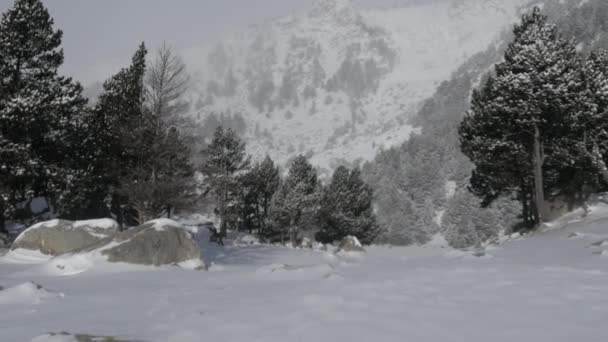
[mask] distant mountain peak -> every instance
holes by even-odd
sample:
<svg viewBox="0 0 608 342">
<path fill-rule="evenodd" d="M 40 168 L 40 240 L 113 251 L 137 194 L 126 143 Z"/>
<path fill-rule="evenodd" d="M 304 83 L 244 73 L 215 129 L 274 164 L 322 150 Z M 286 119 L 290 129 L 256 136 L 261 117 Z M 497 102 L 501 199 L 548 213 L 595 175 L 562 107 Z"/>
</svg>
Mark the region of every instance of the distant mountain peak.
<svg viewBox="0 0 608 342">
<path fill-rule="evenodd" d="M 315 165 L 328 172 L 341 163 L 372 159 L 379 150 L 400 144 L 415 130 L 408 122 L 424 99 L 432 96 L 438 84 L 448 78 L 469 56 L 487 48 L 504 28 L 515 19 L 515 6 L 527 0 L 413 0 L 419 3 L 415 6 L 372 9 L 359 9 L 349 0 L 316 0 L 307 10 L 260 24 L 243 33 L 227 37 L 220 45 L 207 47 L 208 57 L 196 58 L 208 62 L 200 67 L 192 94 L 192 110 L 204 129 L 200 134 L 207 137 L 218 124 L 235 129 L 247 142 L 249 152 L 257 156 L 269 155 L 282 165 L 297 154 L 307 154 Z M 461 15 L 455 16 L 452 1 L 458 2 Z M 498 9 L 486 4 L 502 4 Z"/>
<path fill-rule="evenodd" d="M 357 19 L 359 15 L 351 0 L 316 0 L 309 11 L 308 16 L 313 19 L 326 19 L 335 20 L 339 22 L 351 22 Z"/>
</svg>

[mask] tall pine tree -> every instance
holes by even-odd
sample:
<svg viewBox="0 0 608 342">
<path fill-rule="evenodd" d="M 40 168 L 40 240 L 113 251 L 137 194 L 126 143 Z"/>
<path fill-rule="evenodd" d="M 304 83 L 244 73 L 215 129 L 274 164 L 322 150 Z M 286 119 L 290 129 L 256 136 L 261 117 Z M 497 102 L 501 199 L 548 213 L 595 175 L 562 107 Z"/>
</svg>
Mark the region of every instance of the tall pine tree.
<svg viewBox="0 0 608 342">
<path fill-rule="evenodd" d="M 108 208 L 117 218 L 121 226 L 125 221 L 125 214 L 131 211 L 129 207 L 129 199 L 121 189 L 129 177 L 129 173 L 137 164 L 145 154 L 147 140 L 141 139 L 148 124 L 143 104 L 144 98 L 144 91 L 143 82 L 146 69 L 146 59 L 147 51 L 143 42 L 134 55 L 130 66 L 123 69 L 104 83 L 102 93 L 86 124 L 91 134 L 83 144 L 89 151 L 91 175 L 88 180 L 88 186 L 84 191 L 89 192 L 89 206 L 92 211 L 97 211 L 101 208 Z"/>
<path fill-rule="evenodd" d="M 280 184 L 280 178 L 279 169 L 270 157 L 266 156 L 264 160 L 255 164 L 250 171 L 243 175 L 240 182 L 241 183 L 239 195 L 240 208 L 242 219 L 245 225 L 250 231 L 257 230 L 259 236 L 266 237 L 270 214 L 270 207 L 272 199 Z"/>
<path fill-rule="evenodd" d="M 335 170 L 330 184 L 324 189 L 320 202 L 319 221 L 321 230 L 316 235 L 316 240 L 326 243 L 338 241 L 349 235 L 356 236 L 363 244 L 370 244 L 379 233 L 372 205 L 373 191 L 361 178 L 361 171 L 357 168 L 350 170 L 342 165 Z"/>
<path fill-rule="evenodd" d="M 203 152 L 204 161 L 201 167 L 201 170 L 215 197 L 217 205 L 216 210 L 220 220 L 220 234 L 226 237 L 226 232 L 229 225 L 234 226 L 238 220 L 238 205 L 239 177 L 246 172 L 250 164 L 250 159 L 246 152 L 244 143 L 237 137 L 235 132 L 231 129 L 225 129 L 220 126 L 216 130 L 212 141 L 209 145 Z"/>
<path fill-rule="evenodd" d="M 549 24 L 538 7 L 530 14 L 524 15 L 521 24 L 514 28 L 515 40 L 508 46 L 503 62 L 496 65 L 495 76 L 491 78 L 474 94 L 471 109 L 460 126 L 461 149 L 476 165 L 471 181 L 472 189 L 485 198 L 487 205 L 501 195 L 518 193 L 523 205 L 525 221 L 531 226 L 544 221 L 548 217 L 545 212 L 546 176 L 559 172 L 551 159 L 556 157 L 555 148 L 557 139 L 568 129 L 564 118 L 570 115 L 573 104 L 571 94 L 576 92 L 579 86 L 577 82 L 580 63 L 574 43 L 559 36 L 555 25 Z"/>
<path fill-rule="evenodd" d="M 68 162 L 75 129 L 74 125 L 86 102 L 81 95 L 82 87 L 70 79 L 59 75 L 58 70 L 65 59 L 61 48 L 62 32 L 54 29 L 54 23 L 47 10 L 40 0 L 16 0 L 12 8 L 2 15 L 0 23 L 0 230 L 4 230 L 4 222 L 8 219 L 15 219 L 17 207 L 25 208 L 34 197 L 44 196 L 52 205 L 62 198 L 62 192 L 66 187 L 66 180 L 72 177 L 71 167 Z"/>
<path fill-rule="evenodd" d="M 304 225 L 315 217 L 318 209 L 319 195 L 319 184 L 316 171 L 308 161 L 305 156 L 299 155 L 292 162 L 287 176 L 285 180 L 281 185 L 273 198 L 271 208 L 273 223 L 271 234 L 271 239 L 285 242 L 288 237 L 294 246 L 300 237 L 301 232 L 306 228 Z"/>
</svg>

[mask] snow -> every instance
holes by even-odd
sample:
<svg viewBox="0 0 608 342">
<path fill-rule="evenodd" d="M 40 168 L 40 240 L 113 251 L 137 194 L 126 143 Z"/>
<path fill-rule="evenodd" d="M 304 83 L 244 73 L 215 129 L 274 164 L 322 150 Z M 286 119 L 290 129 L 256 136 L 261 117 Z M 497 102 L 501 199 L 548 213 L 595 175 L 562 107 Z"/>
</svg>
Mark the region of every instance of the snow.
<svg viewBox="0 0 608 342">
<path fill-rule="evenodd" d="M 600 341 L 606 337 L 605 320 L 608 315 L 608 247 L 601 242 L 608 239 L 608 205 L 594 205 L 585 217 L 578 211 L 552 223 L 550 229 L 525 236 L 504 236 L 502 244 L 481 250 L 457 251 L 438 243 L 427 246 L 399 247 L 371 246 L 357 258 L 349 258 L 319 249 L 296 249 L 273 245 L 235 245 L 233 239 L 225 239 L 226 247 L 206 243 L 204 250 L 206 260 L 210 261 L 210 272 L 201 272 L 172 267 L 153 268 L 149 267 L 128 268 L 124 265 L 112 264 L 69 275 L 49 272 L 49 261 L 37 265 L 14 263 L 6 255 L 0 264 L 1 301 L 16 298 L 0 312 L 0 341 L 71 341 L 69 336 L 44 336 L 52 332 L 113 336 L 118 339 L 152 341 L 314 341 L 490 341 L 494 342 L 533 341 L 543 342 Z M 38 289 L 31 281 L 53 291 Z M 442 242 L 438 235 L 433 241 Z"/>
<path fill-rule="evenodd" d="M 152 224 L 154 229 L 157 231 L 164 231 L 165 227 L 178 227 L 183 228 L 183 225 L 180 223 L 171 219 L 163 218 L 161 219 L 157 219 L 150 221 L 149 221 L 144 224 Z"/>
<path fill-rule="evenodd" d="M 27 306 L 40 304 L 44 301 L 54 298 L 63 297 L 63 294 L 50 292 L 43 288 L 39 285 L 32 282 L 26 282 L 0 291 L 0 305 L 16 305 Z"/>
<path fill-rule="evenodd" d="M 11 250 L 0 259 L 0 264 L 4 263 L 17 264 L 36 264 L 50 260 L 52 256 L 44 254 L 37 250 L 21 249 L 14 249 L 16 250 Z"/>
<path fill-rule="evenodd" d="M 450 245 L 449 244 L 445 238 L 441 233 L 437 233 L 431 237 L 431 239 L 426 245 L 430 247 L 442 248 L 446 248 Z"/>
<path fill-rule="evenodd" d="M 64 334 L 58 334 L 54 335 L 47 334 L 40 336 L 39 336 L 31 340 L 31 342 L 78 342 L 78 341 L 75 336 Z"/>
<path fill-rule="evenodd" d="M 457 183 L 454 181 L 447 181 L 445 187 L 446 199 L 450 199 L 453 198 L 456 193 L 457 187 Z"/>
<path fill-rule="evenodd" d="M 283 166 L 296 154 L 310 154 L 312 163 L 326 173 L 344 163 L 373 160 L 379 151 L 401 144 L 420 131 L 407 120 L 418 112 L 424 100 L 432 96 L 439 85 L 473 55 L 486 49 L 519 19 L 518 8 L 529 1 L 525 0 L 508 0 L 419 1 L 404 3 L 391 8 L 363 9 L 346 0 L 318 1 L 308 10 L 254 26 L 244 32 L 228 36 L 219 41 L 184 52 L 186 62 L 194 74 L 191 101 L 200 104 L 191 114 L 203 124 L 209 113 L 240 113 L 247 127 L 242 135 L 247 144 L 248 152 L 258 159 L 268 154 Z M 353 59 L 360 61 L 373 60 L 383 72 L 376 90 L 354 98 L 343 91 L 330 91 L 312 81 L 311 66 L 316 58 L 326 74 L 323 84 L 336 75 L 346 57 L 352 55 L 357 46 Z M 295 72 L 300 95 L 306 86 L 311 85 L 317 94 L 314 98 L 300 98 L 297 104 L 289 103 L 261 111 L 250 103 L 249 81 L 261 78 L 245 76 L 260 73 L 272 81 L 277 91 L 267 99 L 276 98 L 284 76 Z M 231 70 L 238 81 L 234 96 L 215 96 L 212 101 L 205 101 L 208 81 L 224 84 L 227 70 Z M 396 55 L 392 62 L 372 46 L 380 40 Z M 220 63 L 210 57 L 219 50 L 224 53 Z M 292 46 L 295 38 L 304 43 L 302 47 Z"/>
<path fill-rule="evenodd" d="M 116 229 L 117 225 L 116 221 L 115 221 L 111 219 L 95 219 L 93 220 L 75 221 L 73 225 L 73 228 L 89 227 L 94 227 L 98 229 Z"/>
<path fill-rule="evenodd" d="M 75 336 L 64 334 L 58 334 L 54 335 L 48 334 L 44 334 L 46 335 L 39 336 L 31 340 L 31 342 L 78 342 L 78 341 Z"/>
<path fill-rule="evenodd" d="M 112 232 L 108 232 L 108 234 L 104 234 L 97 232 L 100 230 L 118 230 L 118 223 L 111 219 L 93 219 L 95 220 L 74 221 L 69 227 L 69 229 L 82 229 L 86 230 L 90 234 L 102 238 L 106 237 Z M 61 223 L 61 219 L 52 219 L 54 220 L 40 222 L 35 224 L 21 232 L 21 233 L 16 239 L 18 242 L 29 231 L 35 230 L 37 229 L 52 228 L 57 226 Z"/>
<path fill-rule="evenodd" d="M 255 236 L 247 234 L 246 234 L 239 236 L 235 241 L 235 245 L 243 246 L 254 245 L 259 245 L 260 243 L 259 239 Z"/>
</svg>

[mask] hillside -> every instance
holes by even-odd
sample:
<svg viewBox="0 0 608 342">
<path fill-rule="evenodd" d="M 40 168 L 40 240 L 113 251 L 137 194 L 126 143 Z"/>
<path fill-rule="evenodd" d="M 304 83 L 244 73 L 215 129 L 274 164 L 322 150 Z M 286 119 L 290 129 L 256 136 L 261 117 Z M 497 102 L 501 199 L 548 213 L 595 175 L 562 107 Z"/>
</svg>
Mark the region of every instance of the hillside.
<svg viewBox="0 0 608 342">
<path fill-rule="evenodd" d="M 479 210 L 479 201 L 467 189 L 472 163 L 460 152 L 457 132 L 457 128 L 469 106 L 469 99 L 472 89 L 492 70 L 492 66 L 499 61 L 511 36 L 506 31 L 499 42 L 470 58 L 454 72 L 450 79 L 442 83 L 433 96 L 426 100 L 411 122 L 420 128 L 420 132 L 403 144 L 380 153 L 373 162 L 366 164 L 365 171 L 368 180 L 376 189 L 377 210 L 382 224 L 386 230 L 384 240 L 389 242 L 406 244 L 426 241 L 439 231 L 455 246 L 471 246 L 494 236 L 502 230 L 512 228 L 518 221 L 520 210 L 517 203 L 512 202 L 506 197 L 487 210 Z M 608 16 L 608 4 L 603 1 L 546 1 L 540 3 L 551 21 L 556 23 L 562 34 L 577 40 L 582 51 L 588 52 L 594 49 L 608 47 L 606 20 Z"/>
<path fill-rule="evenodd" d="M 517 8 L 526 1 L 469 0 L 425 2 L 404 7 L 367 10 L 359 10 L 348 0 L 316 0 L 308 11 L 269 21 L 205 47 L 194 50 L 186 57 L 194 75 L 194 89 L 191 95 L 192 113 L 203 126 L 203 136 L 220 123 L 234 128 L 246 138 L 250 152 L 257 156 L 267 154 L 283 163 L 298 153 L 309 155 L 314 163 L 327 172 L 340 163 L 351 163 L 357 160 L 371 160 L 379 150 L 401 144 L 416 130 L 408 120 L 420 107 L 421 102 L 432 95 L 440 83 L 448 78 L 469 57 L 487 48 L 518 16 Z"/>
</svg>

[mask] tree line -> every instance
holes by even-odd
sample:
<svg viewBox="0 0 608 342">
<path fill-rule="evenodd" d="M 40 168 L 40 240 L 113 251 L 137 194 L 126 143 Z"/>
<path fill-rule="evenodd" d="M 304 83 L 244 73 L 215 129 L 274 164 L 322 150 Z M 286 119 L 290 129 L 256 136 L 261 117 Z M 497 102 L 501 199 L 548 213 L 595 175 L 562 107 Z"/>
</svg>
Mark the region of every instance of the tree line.
<svg viewBox="0 0 608 342">
<path fill-rule="evenodd" d="M 348 235 L 354 235 L 365 243 L 371 243 L 378 233 L 378 229 L 372 207 L 373 191 L 362 179 L 359 168 L 349 169 L 343 166 L 337 168 L 328 184 L 324 186 L 318 178 L 317 171 L 303 155 L 296 156 L 289 164 L 287 175 L 282 177 L 280 169 L 268 155 L 263 161 L 254 163 L 246 153 L 245 145 L 236 135 L 233 130 L 217 127 L 211 142 L 204 151 L 204 160 L 201 167 L 208 191 L 212 192 L 216 201 L 216 213 L 220 220 L 219 234 L 225 236 L 227 229 L 244 229 L 256 234 L 265 241 L 298 244 L 304 236 L 313 234 L 317 241 L 329 243 L 339 240 Z"/>
<path fill-rule="evenodd" d="M 508 46 L 502 62 L 497 64 L 494 71 L 472 95 L 471 108 L 459 128 L 459 132 L 462 151 L 475 165 L 470 182 L 471 191 L 483 199 L 483 204 L 487 206 L 503 196 L 514 196 L 521 203 L 524 225 L 532 228 L 549 219 L 548 203 L 559 200 L 572 206 L 583 203 L 591 193 L 605 189 L 608 182 L 608 170 L 605 161 L 608 151 L 608 53 L 604 50 L 593 51 L 587 55 L 580 53 L 577 41 L 563 37 L 537 6 L 531 13 L 523 15 L 521 23 L 514 27 L 514 39 Z"/>
<path fill-rule="evenodd" d="M 212 196 L 222 235 L 229 229 L 247 229 L 266 240 L 297 243 L 306 232 L 317 232 L 316 237 L 322 242 L 332 242 L 346 235 L 354 235 L 369 244 L 378 232 L 372 207 L 372 189 L 362 181 L 359 169 L 338 168 L 327 186 L 322 185 L 315 170 L 305 157 L 299 156 L 292 161 L 285 178 L 270 157 L 254 163 L 246 153 L 245 145 L 231 129 L 217 128 L 209 144 L 201 151 L 193 151 L 193 137 L 183 128 L 193 125 L 184 114 L 190 108 L 184 98 L 189 81 L 184 63 L 168 46 L 162 46 L 151 59 L 143 42 L 133 56 L 131 63 L 107 80 L 97 101 L 93 105 L 83 96 L 81 84 L 58 73 L 65 57 L 61 48 L 62 31 L 55 29 L 53 20 L 40 0 L 17 0 L 0 20 L 0 232 L 5 231 L 7 222 L 26 222 L 32 216 L 30 205 L 35 198 L 44 198 L 53 214 L 68 219 L 83 219 L 114 216 L 121 226 L 127 227 L 163 215 L 170 217 L 175 211 L 191 209 L 201 197 Z M 193 163 L 196 154 L 203 162 Z"/>
</svg>

